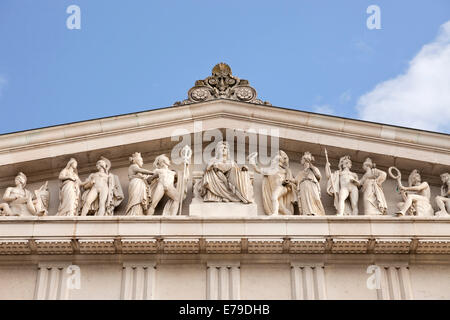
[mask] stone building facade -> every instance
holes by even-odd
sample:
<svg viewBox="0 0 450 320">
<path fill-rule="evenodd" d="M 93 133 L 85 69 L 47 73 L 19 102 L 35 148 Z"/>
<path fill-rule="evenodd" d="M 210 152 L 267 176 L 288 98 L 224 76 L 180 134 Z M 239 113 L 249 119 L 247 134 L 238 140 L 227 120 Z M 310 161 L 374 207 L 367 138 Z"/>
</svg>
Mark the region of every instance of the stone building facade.
<svg viewBox="0 0 450 320">
<path fill-rule="evenodd" d="M 388 176 L 382 185 L 387 205 L 385 215 L 365 215 L 362 191 L 359 190 L 359 214 L 337 216 L 333 196 L 328 195 L 325 149 L 332 171 L 336 171 L 341 157 L 348 154 L 352 162 L 351 170 L 362 178 L 365 159 L 370 156 L 378 169 L 388 173 L 390 167 L 397 167 L 406 186 L 409 173 L 417 168 L 430 188 L 433 213 L 439 210 L 434 199 L 441 194 L 442 184 L 440 175 L 450 170 L 450 139 L 449 135 L 275 107 L 257 98 L 256 92 L 247 81 L 233 76 L 228 66 L 219 63 L 208 78 L 197 81 L 185 100 L 167 108 L 8 134 L 0 136 L 0 193 L 4 195 L 20 171 L 27 177 L 26 187 L 36 200 L 39 196 L 38 189 L 47 181 L 49 198 L 46 215 L 0 215 L 0 299 L 450 299 L 450 215 L 396 215 L 402 197 L 396 180 Z M 253 203 L 233 202 L 204 202 L 196 192 L 196 184 L 201 181 L 207 166 L 202 156 L 211 143 L 205 133 L 212 130 L 224 134 L 258 132 L 257 144 L 276 133 L 280 149 L 289 157 L 289 167 L 295 177 L 301 169 L 301 157 L 307 150 L 315 159 L 315 165 L 321 173 L 320 198 L 326 215 L 304 215 L 294 200 L 292 215 L 266 213 L 264 208 L 263 177 L 248 166 L 248 154 L 254 140 L 244 139 L 246 163 L 253 191 Z M 162 154 L 170 155 L 180 141 L 173 136 L 189 136 L 193 153 L 186 172 L 182 164 L 171 163 L 170 168 L 184 173 L 186 192 L 180 212 L 174 215 L 162 215 L 168 199 L 166 192 L 153 215 L 127 215 L 127 204 L 129 200 L 129 157 L 139 151 L 144 161 L 143 168 L 150 170 L 156 157 Z M 114 209 L 113 215 L 81 216 L 79 209 L 74 216 L 59 215 L 61 182 L 59 176 L 71 158 L 77 159 L 79 179 L 84 180 L 97 171 L 96 164 L 102 155 L 111 161 L 110 172 L 117 176 L 124 198 Z M 229 144 L 236 146 L 240 139 L 234 138 Z"/>
</svg>

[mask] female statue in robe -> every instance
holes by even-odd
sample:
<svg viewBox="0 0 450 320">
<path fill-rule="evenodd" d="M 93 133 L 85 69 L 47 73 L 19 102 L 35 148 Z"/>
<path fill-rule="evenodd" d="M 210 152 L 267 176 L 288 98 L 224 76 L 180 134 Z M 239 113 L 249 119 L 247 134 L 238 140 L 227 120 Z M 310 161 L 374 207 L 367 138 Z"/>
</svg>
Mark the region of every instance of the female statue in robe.
<svg viewBox="0 0 450 320">
<path fill-rule="evenodd" d="M 376 168 L 375 165 L 369 157 L 363 162 L 363 168 L 365 172 L 359 183 L 362 185 L 363 198 L 364 212 L 365 215 L 385 215 L 387 208 L 387 204 L 382 187 L 382 183 L 386 180 L 387 174 L 383 171 Z"/>
<path fill-rule="evenodd" d="M 68 162 L 65 168 L 61 171 L 59 175 L 59 179 L 62 183 L 60 189 L 59 198 L 60 202 L 58 210 L 56 216 L 77 216 L 79 213 L 79 208 L 80 204 L 81 194 L 80 186 L 81 182 L 78 175 L 77 168 L 77 161 L 72 157 Z"/>
<path fill-rule="evenodd" d="M 311 215 L 315 216 L 318 215 L 322 216 L 325 215 L 325 211 L 321 201 L 321 192 L 319 182 L 321 178 L 321 174 L 318 168 L 313 165 L 314 158 L 309 152 L 305 152 L 301 159 L 301 163 L 303 168 L 298 174 L 296 178 L 298 194 L 298 204 L 300 215 Z"/>
<path fill-rule="evenodd" d="M 250 178 L 247 166 L 240 168 L 235 161 L 229 158 L 229 143 L 222 141 L 215 146 L 215 157 L 210 160 L 199 186 L 199 193 L 205 202 L 242 202 L 247 204 L 253 202 L 253 189 Z"/>
<path fill-rule="evenodd" d="M 295 180 L 289 167 L 289 159 L 287 155 L 284 151 L 280 150 L 277 155 L 272 158 L 270 168 L 261 168 L 256 162 L 257 153 L 256 152 L 249 155 L 249 162 L 253 167 L 255 171 L 263 175 L 262 191 L 264 210 L 267 215 L 294 215 L 294 207 L 293 205 L 297 200 Z"/>
<path fill-rule="evenodd" d="M 129 190 L 128 198 L 128 202 L 126 210 L 126 215 L 137 216 L 141 216 L 147 214 L 147 210 L 149 206 L 149 185 L 147 180 L 153 173 L 150 171 L 142 168 L 143 164 L 143 160 L 141 154 L 136 152 L 129 159 L 131 163 L 128 170 L 129 184 L 128 190 Z"/>
</svg>

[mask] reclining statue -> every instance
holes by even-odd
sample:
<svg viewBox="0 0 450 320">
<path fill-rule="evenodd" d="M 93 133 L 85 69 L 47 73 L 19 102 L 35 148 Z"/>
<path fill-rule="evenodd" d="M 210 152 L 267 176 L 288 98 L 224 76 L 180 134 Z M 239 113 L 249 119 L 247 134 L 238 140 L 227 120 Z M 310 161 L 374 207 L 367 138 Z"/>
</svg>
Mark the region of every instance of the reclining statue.
<svg viewBox="0 0 450 320">
<path fill-rule="evenodd" d="M 421 177 L 417 169 L 414 169 L 409 176 L 408 181 L 408 187 L 404 187 L 401 182 L 401 178 L 400 171 L 394 167 L 390 167 L 388 171 L 391 177 L 397 180 L 400 192 L 404 201 L 397 204 L 399 211 L 395 214 L 402 216 L 407 215 L 405 214 L 420 216 L 433 216 L 434 212 L 430 202 L 431 192 L 429 184 L 421 181 Z M 397 175 L 393 174 L 392 170 L 397 170 Z"/>
<path fill-rule="evenodd" d="M 15 179 L 16 187 L 8 187 L 5 192 L 3 197 L 4 203 L 0 204 L 0 215 L 13 216 L 42 216 L 47 215 L 48 211 L 49 200 L 48 181 L 33 193 L 25 188 L 27 180 L 26 175 L 19 171 Z"/>
</svg>

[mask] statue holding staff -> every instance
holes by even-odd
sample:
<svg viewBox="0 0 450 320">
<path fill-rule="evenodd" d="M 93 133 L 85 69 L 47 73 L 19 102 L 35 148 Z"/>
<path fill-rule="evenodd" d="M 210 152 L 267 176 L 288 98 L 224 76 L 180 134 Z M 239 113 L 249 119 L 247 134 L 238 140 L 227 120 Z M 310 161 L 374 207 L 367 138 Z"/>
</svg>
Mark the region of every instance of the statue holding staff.
<svg viewBox="0 0 450 320">
<path fill-rule="evenodd" d="M 338 167 L 340 168 L 332 174 L 328 159 L 328 155 L 325 148 L 326 161 L 325 170 L 328 181 L 327 184 L 327 192 L 330 196 L 334 196 L 334 203 L 338 216 L 353 214 L 351 215 L 358 215 L 358 204 L 360 181 L 359 183 L 358 175 L 350 170 L 352 166 L 352 161 L 350 160 L 350 156 L 347 155 L 340 158 Z"/>
<path fill-rule="evenodd" d="M 184 173 L 173 171 L 169 167 L 171 163 L 168 157 L 164 154 L 157 157 L 154 162 L 154 168 L 149 188 L 149 208 L 146 215 L 153 215 L 158 204 L 165 194 L 169 197 L 164 207 L 162 215 L 168 215 L 172 216 L 182 213 L 179 210 L 182 202 L 186 196 L 187 188 L 187 180 L 189 177 L 189 172 L 188 165 L 190 157 L 192 153 L 187 145 L 181 150 L 184 164 Z"/>
</svg>

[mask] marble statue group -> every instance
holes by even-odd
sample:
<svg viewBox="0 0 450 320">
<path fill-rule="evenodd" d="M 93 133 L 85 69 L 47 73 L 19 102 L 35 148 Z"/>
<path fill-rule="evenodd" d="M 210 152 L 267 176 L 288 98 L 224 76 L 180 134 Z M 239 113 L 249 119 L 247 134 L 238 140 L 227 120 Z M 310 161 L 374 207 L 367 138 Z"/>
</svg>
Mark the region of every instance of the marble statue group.
<svg viewBox="0 0 450 320">
<path fill-rule="evenodd" d="M 230 148 L 227 142 L 221 141 L 215 146 L 215 156 L 207 163 L 201 178 L 193 187 L 195 194 L 205 202 L 239 203 L 243 205 L 254 203 L 255 197 L 249 166 L 255 174 L 261 175 L 262 181 L 260 193 L 265 214 L 270 216 L 285 215 L 294 215 L 297 208 L 299 215 L 314 216 L 326 216 L 325 209 L 321 199 L 323 194 L 320 183 L 323 178 L 321 172 L 315 165 L 315 157 L 309 152 L 305 152 L 300 159 L 300 170 L 295 176 L 290 168 L 288 155 L 280 149 L 272 158 L 269 166 L 263 167 L 257 160 L 258 153 L 253 153 L 248 156 L 248 166 L 239 166 L 230 154 Z M 386 172 L 377 168 L 371 158 L 366 158 L 362 165 L 363 176 L 359 177 L 352 169 L 352 159 L 346 154 L 339 159 L 337 169 L 333 171 L 325 148 L 325 162 L 326 194 L 333 197 L 336 216 L 359 215 L 358 206 L 360 194 L 364 215 L 387 215 L 388 207 L 383 187 L 388 175 L 397 182 L 397 188 L 402 200 L 397 205 L 395 216 L 450 216 L 450 173 L 444 173 L 440 176 L 442 183 L 440 195 L 434 197 L 438 212 L 434 212 L 431 201 L 431 190 L 429 184 L 423 180 L 418 170 L 413 170 L 408 177 L 408 186 L 403 185 L 400 170 L 392 166 Z M 128 169 L 128 197 L 125 214 L 129 216 L 153 216 L 158 205 L 165 196 L 161 215 L 168 216 L 180 215 L 187 192 L 190 176 L 189 163 L 193 151 L 186 145 L 181 152 L 183 170 L 174 170 L 169 158 L 163 154 L 155 158 L 152 169 L 145 169 L 142 155 L 136 151 L 129 157 L 130 165 Z M 111 172 L 111 161 L 102 156 L 96 163 L 97 171 L 88 175 L 84 182 L 78 175 L 77 162 L 76 158 L 71 158 L 59 174 L 60 186 L 57 216 L 112 216 L 116 207 L 120 205 L 125 198 L 119 177 Z M 0 203 L 0 216 L 44 216 L 48 214 L 49 198 L 48 182 L 33 192 L 26 189 L 27 177 L 20 171 L 15 178 L 15 186 L 6 188 L 3 197 L 4 203 Z"/>
</svg>

